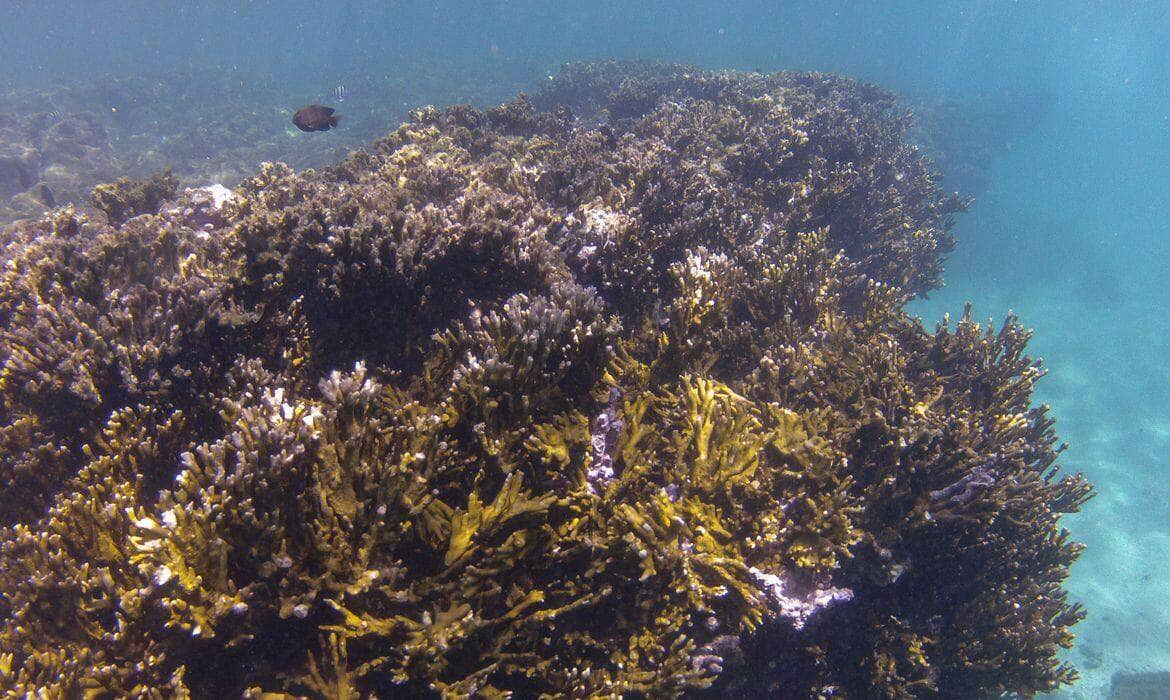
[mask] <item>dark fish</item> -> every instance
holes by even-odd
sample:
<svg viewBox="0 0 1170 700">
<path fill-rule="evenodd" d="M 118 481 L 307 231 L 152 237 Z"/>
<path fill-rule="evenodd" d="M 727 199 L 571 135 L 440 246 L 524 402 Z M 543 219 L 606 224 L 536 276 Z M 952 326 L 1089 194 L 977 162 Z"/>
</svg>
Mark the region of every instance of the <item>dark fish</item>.
<svg viewBox="0 0 1170 700">
<path fill-rule="evenodd" d="M 340 115 L 334 115 L 334 108 L 319 105 L 308 105 L 297 111 L 293 118 L 294 125 L 299 129 L 306 132 L 325 131 L 337 125 L 340 119 Z"/>
</svg>

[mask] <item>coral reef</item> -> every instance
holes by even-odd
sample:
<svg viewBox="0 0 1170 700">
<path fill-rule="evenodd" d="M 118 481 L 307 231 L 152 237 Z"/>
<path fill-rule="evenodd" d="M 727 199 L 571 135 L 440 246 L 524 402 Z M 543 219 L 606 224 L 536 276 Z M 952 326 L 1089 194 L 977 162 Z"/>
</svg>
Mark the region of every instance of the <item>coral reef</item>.
<svg viewBox="0 0 1170 700">
<path fill-rule="evenodd" d="M 91 202 L 105 214 L 110 224 L 120 225 L 128 219 L 141 214 L 156 214 L 164 202 L 174 198 L 178 191 L 178 182 L 168 170 L 145 179 L 120 178 L 115 182 L 96 186 L 91 193 Z"/>
<path fill-rule="evenodd" d="M 347 75 L 347 111 L 344 128 L 324 138 L 306 138 L 289 123 L 296 105 L 328 97 L 290 91 L 288 84 L 301 85 L 303 80 L 255 73 L 255 66 L 204 66 L 158 76 L 109 74 L 76 82 L 64 79 L 47 88 L 14 90 L 0 96 L 0 223 L 38 216 L 57 204 L 87 207 L 91 188 L 122 176 L 141 178 L 170 168 L 182 187 L 195 187 L 214 182 L 232 187 L 254 172 L 257 162 L 279 160 L 300 169 L 334 163 L 402 121 L 410 108 L 430 102 L 446 104 L 471 100 L 493 103 L 507 98 L 544 68 L 524 62 L 503 74 L 497 62 L 470 67 L 461 60 L 419 60 L 404 56 L 398 71 Z M 505 77 L 520 67 L 522 76 Z M 332 93 L 334 84 L 322 87 Z"/>
<path fill-rule="evenodd" d="M 1050 690 L 1077 677 L 1055 658 L 1083 613 L 1060 588 L 1078 549 L 1058 522 L 1091 495 L 1081 477 L 1061 475 L 1052 418 L 1030 398 L 1042 369 L 1024 353 L 1029 333 L 1013 318 L 994 328 L 963 318 L 928 332 L 901 307 L 938 284 L 957 200 L 940 192 L 925 161 L 904 140 L 909 118 L 882 90 L 826 74 L 708 72 L 680 67 L 599 63 L 566 67 L 542 93 L 481 111 L 466 106 L 418 110 L 400 129 L 329 168 L 301 173 L 269 163 L 225 199 L 200 190 L 108 220 L 66 207 L 5 230 L 0 281 L 0 687 L 9 694 L 378 697 L 600 696 L 965 697 Z"/>
</svg>

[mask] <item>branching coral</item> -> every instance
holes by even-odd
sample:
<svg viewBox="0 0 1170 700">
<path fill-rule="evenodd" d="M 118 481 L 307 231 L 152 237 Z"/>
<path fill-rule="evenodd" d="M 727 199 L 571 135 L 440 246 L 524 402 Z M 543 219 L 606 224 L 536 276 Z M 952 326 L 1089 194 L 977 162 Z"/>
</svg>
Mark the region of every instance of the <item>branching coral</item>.
<svg viewBox="0 0 1170 700">
<path fill-rule="evenodd" d="M 902 303 L 937 284 L 957 201 L 940 194 L 924 161 L 902 141 L 908 119 L 881 90 L 822 74 L 742 74 L 645 65 L 592 64 L 569 67 L 540 94 L 481 112 L 465 106 L 422 110 L 395 132 L 332 168 L 299 174 L 270 163 L 226 201 L 187 191 L 173 203 L 126 204 L 101 223 L 67 209 L 5 231 L 0 294 L 0 509 L 0 687 L 10 694 L 412 696 L 738 695 L 891 697 L 1033 694 L 1076 678 L 1055 656 L 1082 613 L 1060 586 L 1079 550 L 1058 524 L 1091 494 L 1083 479 L 1059 475 L 1052 419 L 1030 397 L 1041 370 L 1024 352 L 1028 334 L 1014 319 L 988 330 L 968 317 L 930 333 L 903 313 Z"/>
<path fill-rule="evenodd" d="M 118 225 L 135 216 L 146 213 L 157 213 L 163 202 L 176 196 L 179 182 L 167 171 L 146 179 L 136 180 L 129 178 L 121 178 L 115 183 L 99 185 L 93 189 L 91 196 L 93 204 L 105 213 L 110 223 Z"/>
</svg>

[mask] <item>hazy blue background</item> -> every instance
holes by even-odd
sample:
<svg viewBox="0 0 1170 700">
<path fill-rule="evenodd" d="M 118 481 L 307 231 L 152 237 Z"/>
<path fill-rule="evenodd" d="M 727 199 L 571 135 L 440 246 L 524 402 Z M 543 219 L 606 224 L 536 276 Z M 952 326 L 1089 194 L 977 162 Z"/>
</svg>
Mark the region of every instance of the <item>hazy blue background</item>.
<svg viewBox="0 0 1170 700">
<path fill-rule="evenodd" d="M 964 123 L 953 136 L 980 166 L 980 178 L 953 181 L 978 197 L 955 231 L 961 244 L 948 263 L 948 286 L 912 309 L 928 323 L 972 300 L 978 317 L 1000 319 L 1011 308 L 1037 331 L 1033 347 L 1053 371 L 1042 385 L 1041 399 L 1053 405 L 1062 437 L 1072 443 L 1064 464 L 1088 472 L 1101 493 L 1070 526 L 1089 546 L 1069 586 L 1091 611 L 1072 657 L 1087 678 L 1070 696 L 1100 697 L 1114 669 L 1170 670 L 1170 613 L 1165 605 L 1170 539 L 1170 492 L 1165 484 L 1170 425 L 1167 214 L 1170 208 L 1170 3 L 1090 2 L 692 3 L 562 2 L 203 2 L 192 8 L 164 2 L 4 2 L 0 3 L 0 93 L 104 76 L 185 72 L 196 85 L 202 76 L 228 73 L 242 82 L 299 95 L 435 65 L 488 78 L 463 96 L 474 101 L 493 100 L 516 84 L 534 86 L 565 60 L 601 57 L 656 58 L 743 69 L 812 69 L 847 73 L 919 98 L 947 102 Z M 351 112 L 379 98 L 367 93 L 348 102 Z"/>
</svg>

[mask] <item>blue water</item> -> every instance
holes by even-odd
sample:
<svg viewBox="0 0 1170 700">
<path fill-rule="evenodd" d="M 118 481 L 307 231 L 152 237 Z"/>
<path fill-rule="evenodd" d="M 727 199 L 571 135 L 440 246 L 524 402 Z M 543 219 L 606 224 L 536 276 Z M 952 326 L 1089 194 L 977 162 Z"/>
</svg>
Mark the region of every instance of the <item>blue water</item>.
<svg viewBox="0 0 1170 700">
<path fill-rule="evenodd" d="M 1071 444 L 1063 464 L 1088 473 L 1100 493 L 1068 526 L 1089 548 L 1075 568 L 1068 588 L 1091 610 L 1070 657 L 1085 677 L 1066 697 L 1102 697 L 1114 670 L 1170 670 L 1170 609 L 1165 604 L 1165 571 L 1170 560 L 1170 493 L 1165 476 L 1170 444 L 1169 236 L 1170 178 L 1170 4 L 1092 2 L 984 3 L 643 3 L 631 10 L 626 2 L 539 3 L 317 2 L 36 2 L 0 3 L 0 94 L 142 74 L 186 75 L 191 90 L 224 75 L 296 102 L 344 83 L 351 86 L 345 109 L 357 118 L 379 99 L 378 81 L 395 78 L 417 87 L 404 102 L 457 98 L 487 104 L 544 79 L 566 60 L 605 57 L 653 58 L 740 69 L 812 69 L 838 72 L 875 82 L 920 101 L 949 103 L 963 119 L 952 135 L 951 163 L 978 162 L 978 173 L 952 172 L 952 183 L 976 197 L 955 230 L 960 245 L 948 262 L 945 288 L 911 307 L 928 325 L 971 300 L 978 317 L 1000 319 L 1011 309 L 1036 331 L 1032 349 L 1052 368 L 1039 393 L 1053 407 L 1061 436 Z"/>
</svg>

